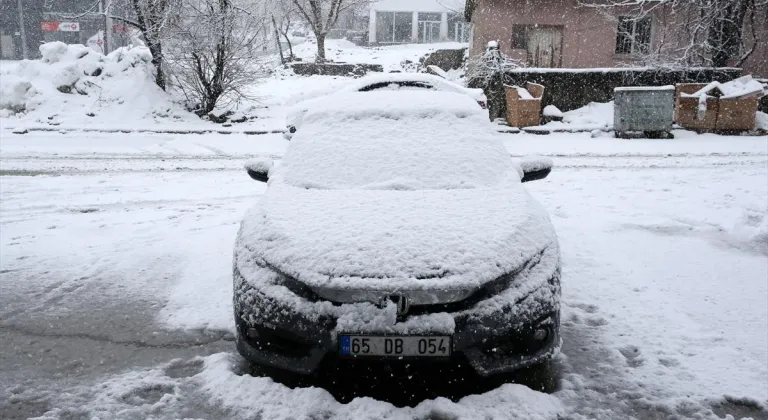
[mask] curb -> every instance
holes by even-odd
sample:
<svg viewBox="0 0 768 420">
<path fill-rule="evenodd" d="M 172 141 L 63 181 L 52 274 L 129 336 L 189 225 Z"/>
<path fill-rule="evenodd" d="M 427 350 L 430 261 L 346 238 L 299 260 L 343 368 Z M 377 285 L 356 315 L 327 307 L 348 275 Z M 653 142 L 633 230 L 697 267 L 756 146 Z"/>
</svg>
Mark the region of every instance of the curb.
<svg viewBox="0 0 768 420">
<path fill-rule="evenodd" d="M 18 127 L 16 128 L 7 128 L 14 134 L 26 134 L 30 132 L 85 132 L 108 133 L 139 133 L 162 134 L 195 134 L 199 135 L 206 134 L 222 134 L 226 135 L 231 134 L 257 135 L 276 134 L 282 134 L 286 130 L 228 130 L 206 129 L 129 129 L 117 128 L 113 129 L 105 128 L 67 128 L 45 127 Z"/>
</svg>

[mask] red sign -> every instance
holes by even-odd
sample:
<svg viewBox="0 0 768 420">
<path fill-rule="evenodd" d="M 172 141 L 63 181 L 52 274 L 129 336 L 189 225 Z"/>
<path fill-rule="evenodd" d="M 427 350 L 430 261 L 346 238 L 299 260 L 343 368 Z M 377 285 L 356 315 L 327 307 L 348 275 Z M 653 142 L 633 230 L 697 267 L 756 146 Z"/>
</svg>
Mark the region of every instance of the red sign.
<svg viewBox="0 0 768 420">
<path fill-rule="evenodd" d="M 59 29 L 59 22 L 53 22 L 47 21 L 49 22 L 41 22 L 41 27 L 42 31 L 47 32 L 57 32 Z"/>
<path fill-rule="evenodd" d="M 42 31 L 47 32 L 80 32 L 80 26 L 79 22 L 61 22 L 45 21 L 41 23 L 41 27 Z"/>
</svg>

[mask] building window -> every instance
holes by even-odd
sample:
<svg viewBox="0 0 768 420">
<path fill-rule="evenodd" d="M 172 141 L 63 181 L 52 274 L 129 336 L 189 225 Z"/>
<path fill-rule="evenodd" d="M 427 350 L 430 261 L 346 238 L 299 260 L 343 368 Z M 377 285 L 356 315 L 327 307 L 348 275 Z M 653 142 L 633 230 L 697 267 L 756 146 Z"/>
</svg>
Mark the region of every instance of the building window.
<svg viewBox="0 0 768 420">
<path fill-rule="evenodd" d="M 412 29 L 412 12 L 376 12 L 376 34 L 377 42 L 382 43 L 403 43 L 411 41 Z"/>
<path fill-rule="evenodd" d="M 510 45 L 510 49 L 527 49 L 527 39 L 528 25 L 512 24 L 512 33 Z"/>
<path fill-rule="evenodd" d="M 432 43 L 440 41 L 440 30 L 442 18 L 441 13 L 432 13 L 418 12 L 418 40 L 422 43 Z"/>
<path fill-rule="evenodd" d="M 448 13 L 448 38 L 452 41 L 465 43 L 469 42 L 472 29 L 472 24 L 465 21 L 463 15 L 458 13 Z"/>
<path fill-rule="evenodd" d="M 648 53 L 650 49 L 651 37 L 651 16 L 646 16 L 642 17 L 620 16 L 618 24 L 615 52 L 618 54 L 641 54 Z"/>
</svg>

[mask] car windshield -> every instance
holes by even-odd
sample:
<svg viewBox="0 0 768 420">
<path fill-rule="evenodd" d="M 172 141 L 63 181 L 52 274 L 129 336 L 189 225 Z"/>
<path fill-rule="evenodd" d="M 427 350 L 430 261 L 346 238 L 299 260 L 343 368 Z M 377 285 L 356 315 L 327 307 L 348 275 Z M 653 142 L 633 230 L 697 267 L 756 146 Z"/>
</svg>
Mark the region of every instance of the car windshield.
<svg viewBox="0 0 768 420">
<path fill-rule="evenodd" d="M 390 82 L 383 82 L 371 84 L 359 89 L 358 91 L 363 92 L 378 90 L 391 90 L 414 89 L 435 89 L 435 86 L 429 83 L 421 81 L 392 81 Z"/>
<path fill-rule="evenodd" d="M 443 189 L 476 188 L 494 185 L 501 180 L 507 171 L 513 170 L 512 163 L 497 134 L 488 128 L 488 123 L 474 111 L 479 110 L 470 98 L 462 95 L 427 91 L 390 92 L 381 91 L 336 98 L 335 103 L 310 112 L 305 119 L 305 124 L 294 139 L 285 157 L 280 171 L 286 182 L 296 187 L 330 189 Z"/>
</svg>

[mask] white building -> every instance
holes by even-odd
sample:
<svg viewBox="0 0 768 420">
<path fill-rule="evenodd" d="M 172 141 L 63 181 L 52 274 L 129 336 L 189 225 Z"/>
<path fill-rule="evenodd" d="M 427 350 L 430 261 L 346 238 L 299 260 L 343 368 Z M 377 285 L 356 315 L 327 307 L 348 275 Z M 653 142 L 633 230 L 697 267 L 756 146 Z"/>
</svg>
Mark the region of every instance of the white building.
<svg viewBox="0 0 768 420">
<path fill-rule="evenodd" d="M 450 41 L 463 42 L 469 42 L 471 31 L 471 24 L 464 21 L 464 0 L 381 0 L 371 5 L 369 24 L 369 44 L 425 43 L 444 42 Z"/>
</svg>

